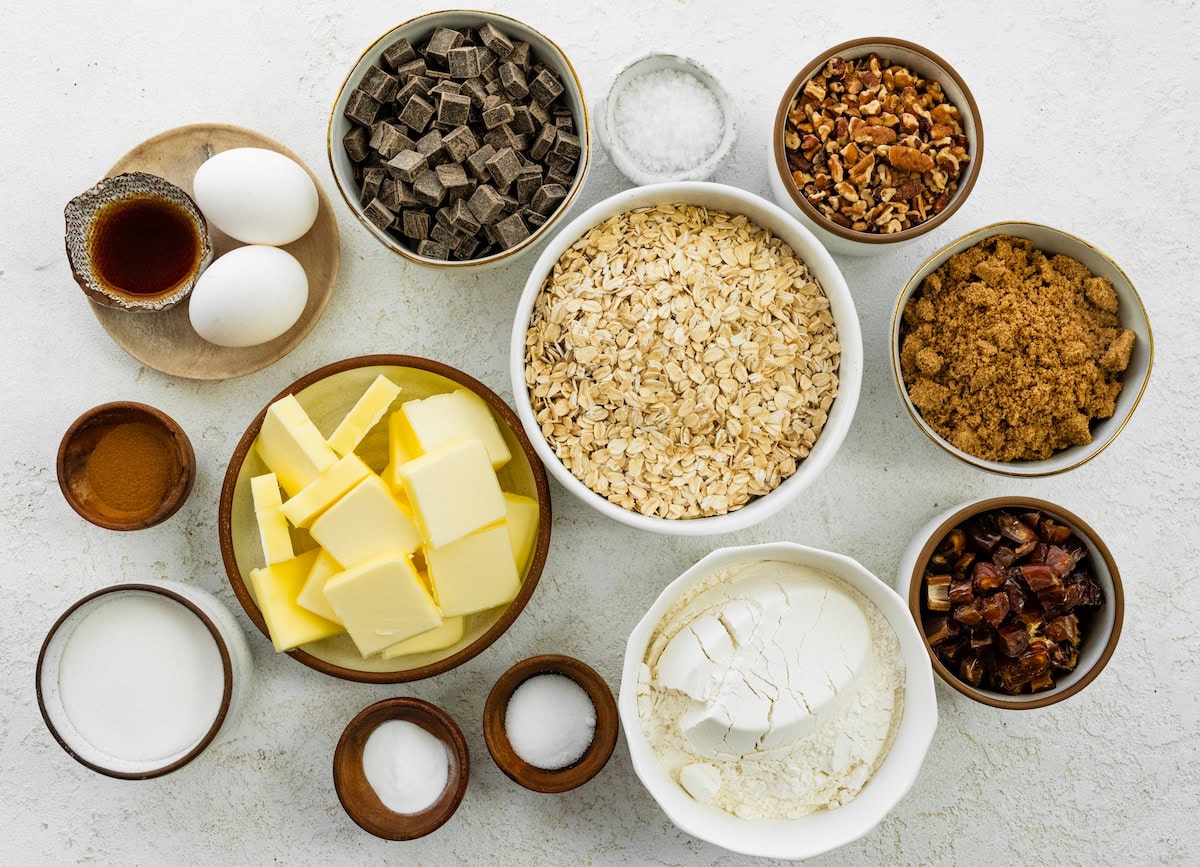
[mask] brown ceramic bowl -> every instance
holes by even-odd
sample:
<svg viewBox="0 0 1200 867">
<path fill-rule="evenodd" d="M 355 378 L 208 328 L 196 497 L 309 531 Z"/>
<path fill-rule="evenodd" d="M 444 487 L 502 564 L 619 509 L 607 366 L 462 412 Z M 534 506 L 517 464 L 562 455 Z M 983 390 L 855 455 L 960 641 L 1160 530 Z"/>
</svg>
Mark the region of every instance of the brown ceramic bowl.
<svg viewBox="0 0 1200 867">
<path fill-rule="evenodd" d="M 519 662 L 506 671 L 497 681 L 486 700 L 483 719 L 485 740 L 490 754 L 501 770 L 511 779 L 527 789 L 544 793 L 560 793 L 579 787 L 593 778 L 606 764 L 614 750 L 619 730 L 617 706 L 611 690 L 603 678 L 592 668 L 578 659 L 562 655 L 538 655 Z M 596 727 L 592 742 L 583 756 L 575 764 L 556 770 L 546 770 L 525 762 L 514 751 L 505 732 L 505 720 L 508 703 L 516 688 L 533 676 L 550 673 L 570 677 L 587 692 L 596 710 Z"/>
<path fill-rule="evenodd" d="M 1018 496 L 985 498 L 958 505 L 935 516 L 917 534 L 902 558 L 897 581 L 898 591 L 908 599 L 909 607 L 937 674 L 951 687 L 971 699 L 996 708 L 1016 710 L 1039 708 L 1059 702 L 1081 691 L 1099 675 L 1113 654 L 1121 632 L 1124 610 L 1123 590 L 1117 566 L 1107 546 L 1090 526 L 1067 509 L 1038 498 Z M 1089 565 L 1104 596 L 1104 602 L 1099 608 L 1080 615 L 1081 641 L 1078 666 L 1072 672 L 1056 677 L 1056 685 L 1049 690 L 1014 696 L 968 685 L 947 668 L 929 645 L 922 618 L 925 567 L 938 544 L 951 530 L 973 515 L 1001 508 L 1037 509 L 1069 527 L 1087 548 Z"/>
<path fill-rule="evenodd" d="M 949 63 L 928 49 L 906 40 L 890 37 L 865 37 L 844 42 L 825 51 L 806 64 L 785 89 L 776 112 L 772 128 L 769 178 L 773 195 L 778 204 L 809 227 L 832 252 L 853 255 L 875 255 L 898 247 L 946 222 L 967 198 L 977 179 L 984 151 L 984 140 L 978 105 L 965 82 Z M 938 214 L 915 226 L 893 234 L 866 233 L 841 226 L 829 219 L 808 201 L 792 179 L 784 144 L 784 135 L 788 111 L 793 100 L 809 79 L 819 72 L 831 58 L 858 59 L 873 53 L 890 62 L 904 65 L 920 76 L 938 82 L 950 102 L 959 109 L 963 128 L 969 143 L 970 159 L 947 206 Z"/>
<path fill-rule="evenodd" d="M 418 399 L 465 386 L 489 404 L 513 457 L 498 473 L 503 490 L 534 498 L 539 504 L 539 527 L 534 549 L 518 596 L 507 606 L 468 616 L 464 638 L 447 649 L 384 660 L 378 654 L 364 659 L 345 634 L 290 650 L 289 655 L 310 668 L 346 680 L 374 683 L 396 683 L 423 679 L 453 669 L 490 646 L 515 620 L 531 598 L 547 558 L 552 519 L 550 497 L 545 471 L 513 410 L 495 392 L 460 370 L 424 358 L 400 355 L 370 355 L 338 361 L 305 375 L 270 400 L 249 424 L 231 458 L 220 496 L 218 529 L 223 560 L 230 584 L 251 621 L 265 637 L 269 632 L 249 587 L 250 570 L 264 565 L 250 490 L 250 478 L 267 470 L 252 447 L 270 403 L 293 393 L 319 429 L 327 437 L 379 373 L 386 375 L 401 388 L 401 400 Z M 377 473 L 387 462 L 387 426 L 382 423 L 369 432 L 356 452 Z M 306 531 L 293 531 L 296 552 L 314 547 Z"/>
<path fill-rule="evenodd" d="M 174 420 L 156 408 L 140 403 L 122 401 L 103 404 L 88 410 L 72 423 L 61 440 L 57 455 L 57 476 L 60 488 L 69 505 L 87 521 L 108 529 L 125 531 L 142 529 L 161 523 L 178 511 L 191 492 L 195 480 L 196 464 L 193 448 L 185 432 Z M 104 436 L 119 425 L 139 423 L 150 426 L 166 445 L 170 458 L 167 480 L 160 499 L 149 508 L 130 510 L 105 502 L 98 493 L 88 474 L 88 460 Z"/>
<path fill-rule="evenodd" d="M 375 836 L 396 841 L 412 840 L 432 833 L 448 821 L 462 802 L 468 784 L 470 763 L 468 747 L 460 728 L 448 714 L 430 702 L 408 697 L 398 697 L 380 701 L 364 709 L 346 726 L 334 752 L 333 775 L 336 793 L 345 811 L 356 824 Z M 365 776 L 363 768 L 363 751 L 369 736 L 380 724 L 392 720 L 404 720 L 420 726 L 443 742 L 448 751 L 450 764 L 448 784 L 435 803 L 421 813 L 399 814 L 385 807 Z"/>
</svg>

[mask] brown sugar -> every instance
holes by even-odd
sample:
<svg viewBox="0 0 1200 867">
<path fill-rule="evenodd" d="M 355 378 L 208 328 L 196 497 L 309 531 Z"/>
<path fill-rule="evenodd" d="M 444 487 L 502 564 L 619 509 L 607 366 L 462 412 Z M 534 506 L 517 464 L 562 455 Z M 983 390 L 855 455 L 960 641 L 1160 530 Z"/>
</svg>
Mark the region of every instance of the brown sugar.
<svg viewBox="0 0 1200 867">
<path fill-rule="evenodd" d="M 904 309 L 901 330 L 901 369 L 909 397 L 926 422 L 953 446 L 976 457 L 999 462 L 1046 459 L 1059 449 L 1091 442 L 1090 422 L 1112 416 L 1136 335 L 1120 326 L 1117 295 L 1109 280 L 1092 275 L 1084 265 L 1064 255 L 1047 256 L 1025 239 L 1000 234 L 955 255 L 926 278 Z"/>
</svg>

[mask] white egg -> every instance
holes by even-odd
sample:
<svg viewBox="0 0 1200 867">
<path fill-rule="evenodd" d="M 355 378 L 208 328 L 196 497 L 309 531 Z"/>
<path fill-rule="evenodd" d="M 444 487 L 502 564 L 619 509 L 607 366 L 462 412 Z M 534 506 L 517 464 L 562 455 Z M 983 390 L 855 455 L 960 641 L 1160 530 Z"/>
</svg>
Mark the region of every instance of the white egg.
<svg viewBox="0 0 1200 867">
<path fill-rule="evenodd" d="M 308 279 L 303 267 L 290 253 L 271 246 L 252 245 L 234 249 L 214 261 L 201 275 L 190 296 L 189 315 L 193 328 L 204 340 L 226 347 L 245 347 L 264 343 L 286 332 L 299 318 L 305 308 L 308 296 Z"/>
<path fill-rule="evenodd" d="M 200 166 L 194 177 L 194 198 L 206 219 L 218 229 L 237 240 L 250 244 L 284 245 L 300 238 L 312 227 L 318 213 L 318 195 L 315 185 L 305 169 L 284 155 L 260 148 L 238 148 L 216 154 Z"/>
</svg>

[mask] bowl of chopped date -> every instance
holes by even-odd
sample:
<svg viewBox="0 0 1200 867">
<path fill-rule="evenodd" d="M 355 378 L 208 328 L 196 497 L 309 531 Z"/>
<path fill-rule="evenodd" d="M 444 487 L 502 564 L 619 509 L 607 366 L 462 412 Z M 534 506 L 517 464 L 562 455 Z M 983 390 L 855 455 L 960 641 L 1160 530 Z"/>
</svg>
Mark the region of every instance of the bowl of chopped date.
<svg viewBox="0 0 1200 867">
<path fill-rule="evenodd" d="M 447 10 L 421 15 L 386 32 L 367 48 L 352 67 L 335 100 L 328 127 L 328 155 L 337 186 L 358 219 L 385 246 L 414 263 L 440 267 L 475 267 L 501 262 L 532 245 L 564 213 L 582 185 L 591 158 L 588 116 L 580 81 L 563 50 L 537 30 L 508 16 L 483 11 Z"/>
<path fill-rule="evenodd" d="M 978 107 L 966 83 L 947 62 L 919 44 L 888 37 L 867 37 L 838 44 L 809 62 L 787 86 L 775 115 L 770 144 L 770 184 L 775 201 L 811 228 L 832 252 L 853 255 L 874 255 L 901 245 L 945 222 L 963 204 L 978 177 L 984 142 Z"/>
<path fill-rule="evenodd" d="M 985 227 L 958 239 L 929 258 L 910 279 L 897 300 L 892 321 L 892 359 L 894 378 L 902 402 L 917 425 L 933 442 L 958 459 L 993 473 L 1026 477 L 1058 474 L 1087 462 L 1109 445 L 1129 421 L 1148 383 L 1153 360 L 1153 340 L 1147 313 L 1129 278 L 1108 256 L 1083 240 L 1056 229 L 1032 223 L 1008 222 Z"/>
<path fill-rule="evenodd" d="M 1066 509 L 1041 499 L 1015 496 L 986 498 L 958 505 L 935 516 L 918 533 L 903 556 L 897 580 L 898 590 L 905 596 L 936 671 L 953 689 L 977 701 L 1001 709 L 1029 709 L 1053 704 L 1080 692 L 1100 674 L 1115 650 L 1122 627 L 1124 600 L 1118 569 L 1107 546 L 1087 523 Z"/>
</svg>

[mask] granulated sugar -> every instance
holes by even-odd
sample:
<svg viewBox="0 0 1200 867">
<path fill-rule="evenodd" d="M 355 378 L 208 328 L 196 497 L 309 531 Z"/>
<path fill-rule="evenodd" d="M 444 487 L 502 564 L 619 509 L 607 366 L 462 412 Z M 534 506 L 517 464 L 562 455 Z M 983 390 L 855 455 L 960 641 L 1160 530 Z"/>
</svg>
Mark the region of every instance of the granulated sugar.
<svg viewBox="0 0 1200 867">
<path fill-rule="evenodd" d="M 615 131 L 633 161 L 649 172 L 662 173 L 685 170 L 698 166 L 715 152 L 721 141 L 724 129 L 724 116 L 716 97 L 703 81 L 688 72 L 674 69 L 661 69 L 636 76 L 619 94 L 614 109 Z"/>
</svg>

